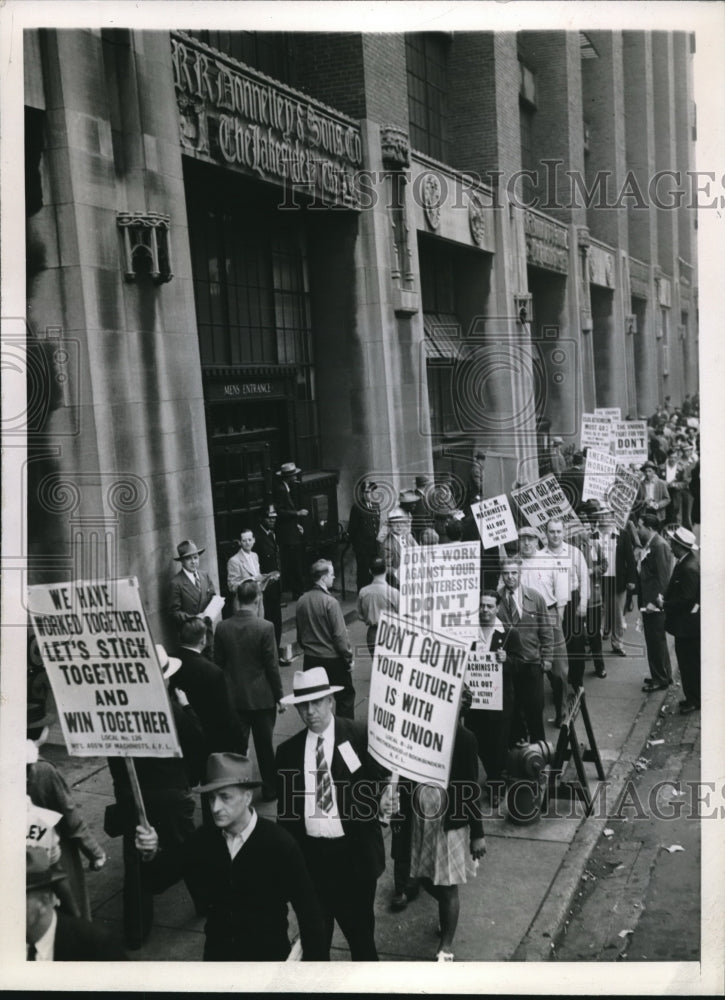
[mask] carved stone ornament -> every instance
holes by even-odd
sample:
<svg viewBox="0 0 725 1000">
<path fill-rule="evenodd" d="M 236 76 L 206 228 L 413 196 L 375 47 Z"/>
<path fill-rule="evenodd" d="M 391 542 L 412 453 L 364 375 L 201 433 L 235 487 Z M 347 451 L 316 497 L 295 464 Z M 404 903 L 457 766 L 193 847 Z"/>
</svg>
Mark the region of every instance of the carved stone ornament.
<svg viewBox="0 0 725 1000">
<path fill-rule="evenodd" d="M 403 129 L 394 125 L 383 125 L 380 131 L 382 162 L 385 167 L 392 170 L 401 170 L 410 166 L 410 150 L 408 133 Z"/>
<path fill-rule="evenodd" d="M 581 227 L 577 227 L 577 236 L 578 246 L 582 248 L 590 247 L 591 240 L 590 233 L 587 227 L 579 226 Z"/>
<path fill-rule="evenodd" d="M 188 95 L 177 93 L 177 103 L 179 111 L 180 140 L 183 147 L 198 153 L 209 153 L 209 146 L 208 129 L 204 101 L 192 98 Z"/>
<path fill-rule="evenodd" d="M 169 282 L 173 277 L 169 235 L 170 216 L 158 213 L 124 212 L 117 214 L 117 224 L 123 233 L 125 257 L 125 281 L 134 283 L 139 275 L 148 274 L 155 284 Z"/>
<path fill-rule="evenodd" d="M 434 173 L 427 173 L 424 178 L 421 187 L 423 202 L 423 206 L 426 218 L 432 229 L 438 230 L 440 222 L 440 206 L 442 198 L 442 190 L 439 178 Z"/>
<path fill-rule="evenodd" d="M 485 204 L 482 198 L 475 192 L 469 193 L 468 205 L 469 225 L 473 239 L 478 246 L 484 246 L 486 231 L 485 218 Z"/>
</svg>

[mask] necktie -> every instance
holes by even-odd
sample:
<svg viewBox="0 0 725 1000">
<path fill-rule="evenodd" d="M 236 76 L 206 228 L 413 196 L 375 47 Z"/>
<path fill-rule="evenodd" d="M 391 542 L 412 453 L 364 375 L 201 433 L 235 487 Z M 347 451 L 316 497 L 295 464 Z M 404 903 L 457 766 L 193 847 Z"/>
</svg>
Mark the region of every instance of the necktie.
<svg viewBox="0 0 725 1000">
<path fill-rule="evenodd" d="M 27 961 L 36 961 L 37 957 L 37 949 L 35 943 L 30 943 L 28 948 L 27 957 Z"/>
<path fill-rule="evenodd" d="M 513 594 L 510 590 L 507 595 L 507 607 L 510 619 L 514 625 L 518 623 L 520 617 L 514 600 Z"/>
<path fill-rule="evenodd" d="M 198 572 L 195 572 L 194 577 L 195 586 L 199 589 L 200 589 L 200 581 L 199 577 Z"/>
<path fill-rule="evenodd" d="M 331 777 L 327 763 L 324 754 L 324 741 L 322 736 L 318 736 L 316 751 L 316 802 L 319 807 L 325 814 L 331 811 L 333 803 Z"/>
</svg>

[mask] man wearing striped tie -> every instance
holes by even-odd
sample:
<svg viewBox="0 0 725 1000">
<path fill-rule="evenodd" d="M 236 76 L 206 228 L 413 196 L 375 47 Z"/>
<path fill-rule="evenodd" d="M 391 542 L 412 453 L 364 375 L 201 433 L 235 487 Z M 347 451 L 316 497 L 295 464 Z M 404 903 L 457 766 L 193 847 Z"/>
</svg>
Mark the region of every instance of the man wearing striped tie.
<svg viewBox="0 0 725 1000">
<path fill-rule="evenodd" d="M 171 579 L 168 606 L 169 616 L 179 631 L 184 623 L 195 618 L 202 619 L 206 625 L 207 640 L 201 654 L 209 659 L 212 654 L 213 628 L 211 620 L 202 614 L 217 591 L 210 576 L 200 569 L 200 556 L 205 552 L 204 548 L 198 549 L 193 540 L 184 540 L 177 547 L 177 555 L 174 560 L 181 563 L 180 571 Z"/>
<path fill-rule="evenodd" d="M 305 728 L 278 747 L 275 760 L 278 779 L 278 823 L 291 832 L 300 845 L 322 907 L 329 946 L 336 920 L 347 940 L 353 962 L 378 960 L 374 937 L 374 904 L 377 881 L 386 864 L 380 822 L 388 822 L 394 808 L 394 795 L 386 780 L 387 775 L 368 754 L 366 725 L 334 716 L 335 694 L 341 688 L 331 684 L 323 666 L 295 672 L 292 694 L 282 699 L 282 703 L 295 705 Z"/>
</svg>

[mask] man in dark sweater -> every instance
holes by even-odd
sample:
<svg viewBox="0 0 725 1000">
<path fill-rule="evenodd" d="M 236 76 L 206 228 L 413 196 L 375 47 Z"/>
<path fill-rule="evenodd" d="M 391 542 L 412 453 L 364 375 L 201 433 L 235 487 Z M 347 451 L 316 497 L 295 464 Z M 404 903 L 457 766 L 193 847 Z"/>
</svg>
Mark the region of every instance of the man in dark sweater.
<svg viewBox="0 0 725 1000">
<path fill-rule="evenodd" d="M 205 783 L 194 790 L 207 795 L 215 828 L 200 827 L 183 846 L 160 849 L 156 831 L 140 825 L 136 829 L 136 846 L 146 864 L 147 883 L 160 892 L 182 875 L 195 886 L 206 915 L 204 961 L 285 961 L 290 951 L 287 904 L 291 901 L 298 920 L 304 960 L 329 960 L 319 903 L 300 849 L 291 835 L 275 823 L 260 817 L 251 807 L 252 789 L 261 783 L 253 780 L 250 762 L 241 755 L 222 753 L 209 756 Z"/>
</svg>

